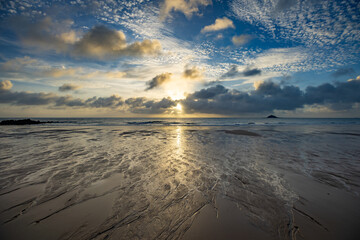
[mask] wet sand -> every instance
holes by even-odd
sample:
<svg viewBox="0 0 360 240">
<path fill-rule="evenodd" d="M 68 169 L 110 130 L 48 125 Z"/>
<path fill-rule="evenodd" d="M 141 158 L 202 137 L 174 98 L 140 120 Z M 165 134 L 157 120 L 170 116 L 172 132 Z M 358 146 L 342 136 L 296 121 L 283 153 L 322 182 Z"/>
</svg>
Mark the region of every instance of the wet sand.
<svg viewBox="0 0 360 240">
<path fill-rule="evenodd" d="M 273 238 L 268 233 L 262 230 L 255 225 L 251 223 L 250 219 L 239 207 L 236 203 L 227 199 L 218 196 L 214 207 L 210 204 L 206 205 L 199 213 L 194 220 L 190 228 L 183 237 L 183 239 L 251 239 L 256 240 L 269 239 Z"/>
<path fill-rule="evenodd" d="M 330 129 L 318 127 L 252 127 L 248 129 L 213 127 L 74 127 L 66 129 L 59 127 L 9 127 L 1 129 L 0 178 L 0 239 L 7 239 L 311 239 L 359 239 L 358 219 L 360 219 L 360 191 L 359 135 L 360 129 L 350 135 L 348 129 Z"/>
<path fill-rule="evenodd" d="M 261 136 L 257 133 L 244 130 L 240 130 L 238 129 L 236 130 L 224 130 L 225 133 L 238 135 L 251 136 Z"/>
</svg>

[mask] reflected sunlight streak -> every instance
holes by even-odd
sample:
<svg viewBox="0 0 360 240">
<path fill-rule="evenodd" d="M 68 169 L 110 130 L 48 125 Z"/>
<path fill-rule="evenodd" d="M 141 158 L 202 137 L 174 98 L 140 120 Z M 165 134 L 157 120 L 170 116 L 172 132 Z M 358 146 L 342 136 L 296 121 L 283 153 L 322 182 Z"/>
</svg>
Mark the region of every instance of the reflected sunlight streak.
<svg viewBox="0 0 360 240">
<path fill-rule="evenodd" d="M 182 131 L 181 126 L 178 126 L 176 130 L 176 137 L 177 143 L 176 141 L 178 149 L 179 150 L 181 150 L 181 143 Z"/>
</svg>

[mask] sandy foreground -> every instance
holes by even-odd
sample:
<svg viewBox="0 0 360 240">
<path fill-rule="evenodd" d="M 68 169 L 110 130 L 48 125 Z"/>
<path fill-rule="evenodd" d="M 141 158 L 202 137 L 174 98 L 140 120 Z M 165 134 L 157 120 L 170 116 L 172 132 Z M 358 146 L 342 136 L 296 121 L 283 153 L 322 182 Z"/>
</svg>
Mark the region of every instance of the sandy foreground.
<svg viewBox="0 0 360 240">
<path fill-rule="evenodd" d="M 253 127 L 249 128 L 168 126 L 164 127 L 60 127 L 37 126 L 12 127 L 1 128 L 0 139 L 1 150 L 0 157 L 0 239 L 7 239 L 315 239 L 360 239 L 360 195 L 360 128 L 352 126 L 303 126 Z"/>
</svg>

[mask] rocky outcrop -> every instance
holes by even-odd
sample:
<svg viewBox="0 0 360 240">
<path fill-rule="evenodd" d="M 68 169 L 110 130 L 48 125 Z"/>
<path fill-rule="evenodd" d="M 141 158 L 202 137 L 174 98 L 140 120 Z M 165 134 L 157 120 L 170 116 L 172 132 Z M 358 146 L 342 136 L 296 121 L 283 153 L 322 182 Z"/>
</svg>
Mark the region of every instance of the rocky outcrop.
<svg viewBox="0 0 360 240">
<path fill-rule="evenodd" d="M 50 121 L 43 122 L 35 120 L 27 119 L 23 119 L 19 120 L 4 120 L 0 122 L 0 125 L 26 125 L 39 124 L 52 123 L 54 122 Z"/>
</svg>

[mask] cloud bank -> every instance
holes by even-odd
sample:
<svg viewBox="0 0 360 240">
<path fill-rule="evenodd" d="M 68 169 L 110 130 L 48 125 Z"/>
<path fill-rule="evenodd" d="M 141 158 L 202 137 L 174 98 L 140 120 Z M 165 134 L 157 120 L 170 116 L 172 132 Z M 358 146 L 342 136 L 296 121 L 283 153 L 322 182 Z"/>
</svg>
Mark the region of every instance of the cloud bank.
<svg viewBox="0 0 360 240">
<path fill-rule="evenodd" d="M 156 55 L 160 54 L 162 48 L 159 41 L 146 39 L 140 42 L 127 43 L 125 35 L 122 31 L 114 30 L 102 25 L 95 26 L 81 36 L 71 29 L 73 22 L 69 20 L 58 22 L 54 22 L 50 17 L 46 17 L 36 22 L 32 22 L 29 18 L 18 17 L 11 20 L 12 29 L 18 36 L 23 43 L 28 46 L 43 50 L 52 50 L 58 53 L 65 53 L 75 57 L 82 57 L 99 59 L 120 57 L 125 56 L 133 56 Z"/>
<path fill-rule="evenodd" d="M 117 95 L 113 95 L 109 97 L 96 97 L 96 96 L 86 99 L 75 98 L 69 95 L 65 96 L 60 96 L 53 93 L 47 93 L 39 92 L 41 93 L 23 92 L 11 92 L 9 86 L 12 85 L 10 81 L 0 81 L 0 86 L 5 86 L 4 88 L 0 88 L 0 104 L 8 104 L 20 106 L 38 106 L 57 107 L 86 108 L 105 108 L 117 111 L 127 111 L 132 113 L 147 114 L 161 114 L 170 112 L 176 106 L 177 102 L 172 100 L 169 98 L 164 98 L 160 100 L 155 100 L 144 98 L 130 98 L 125 100 L 121 97 Z"/>
<path fill-rule="evenodd" d="M 360 80 L 353 79 L 352 81 L 337 83 L 335 85 L 329 84 L 325 84 L 315 87 L 307 87 L 303 92 L 299 87 L 293 86 L 286 86 L 282 87 L 275 83 L 270 81 L 264 82 L 258 85 L 257 89 L 248 93 L 235 90 L 231 90 L 219 85 L 195 92 L 187 96 L 181 103 L 185 111 L 189 113 L 205 113 L 231 115 L 240 115 L 244 113 L 248 113 L 271 112 L 275 110 L 294 110 L 298 108 L 302 108 L 307 105 L 322 105 L 333 110 L 344 110 L 351 109 L 355 103 L 360 103 Z"/>
<path fill-rule="evenodd" d="M 345 82 L 339 82 L 335 84 L 324 84 L 315 87 L 311 86 L 303 90 L 296 86 L 282 86 L 270 81 L 266 81 L 258 85 L 256 89 L 250 92 L 242 92 L 219 85 L 200 90 L 188 95 L 184 100 L 173 100 L 169 98 L 164 98 L 160 100 L 149 99 L 142 97 L 124 99 L 117 95 L 113 95 L 109 97 L 93 97 L 84 100 L 70 96 L 61 96 L 51 93 L 43 93 L 15 92 L 11 91 L 11 82 L 7 81 L 0 82 L 1 89 L 0 94 L 0 103 L 22 106 L 42 105 L 47 106 L 82 108 L 106 108 L 118 111 L 127 111 L 132 113 L 147 114 L 157 114 L 170 113 L 176 105 L 180 102 L 183 108 L 184 113 L 202 113 L 228 115 L 238 115 L 252 113 L 268 113 L 278 110 L 286 110 L 290 111 L 313 105 L 326 107 L 331 110 L 340 111 L 349 110 L 353 108 L 356 104 L 360 103 L 360 76 L 355 79 Z"/>
</svg>

